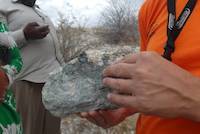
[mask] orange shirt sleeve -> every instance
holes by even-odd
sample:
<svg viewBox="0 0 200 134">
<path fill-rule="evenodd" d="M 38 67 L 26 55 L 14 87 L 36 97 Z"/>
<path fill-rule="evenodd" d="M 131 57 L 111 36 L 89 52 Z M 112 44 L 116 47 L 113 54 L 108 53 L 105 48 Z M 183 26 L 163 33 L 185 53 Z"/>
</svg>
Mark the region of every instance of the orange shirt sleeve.
<svg viewBox="0 0 200 134">
<path fill-rule="evenodd" d="M 146 2 L 144 2 L 144 3 L 140 9 L 138 18 L 139 22 L 137 23 L 139 23 L 139 27 L 140 41 L 140 50 L 142 51 L 146 51 L 147 43 L 147 38 L 148 38 L 147 34 L 148 36 L 147 31 L 147 25 L 145 19 L 146 21 L 147 9 Z"/>
</svg>

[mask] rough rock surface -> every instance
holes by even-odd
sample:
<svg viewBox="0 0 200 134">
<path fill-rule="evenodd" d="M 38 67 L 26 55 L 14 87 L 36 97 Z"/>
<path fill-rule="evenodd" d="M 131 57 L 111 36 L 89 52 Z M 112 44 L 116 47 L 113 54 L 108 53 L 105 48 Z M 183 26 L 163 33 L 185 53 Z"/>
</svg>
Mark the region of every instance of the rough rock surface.
<svg viewBox="0 0 200 134">
<path fill-rule="evenodd" d="M 51 74 L 48 80 L 43 89 L 42 96 L 43 94 L 43 102 L 45 106 L 53 115 L 61 117 L 64 117 L 70 114 L 71 114 L 93 110 L 102 109 L 112 109 L 117 107 L 107 101 L 106 97 L 110 89 L 103 87 L 102 82 L 102 72 L 106 65 L 105 64 L 101 65 L 93 64 L 95 63 L 88 62 L 87 56 L 84 54 L 79 57 L 79 59 L 74 63 L 69 63 L 64 66 L 63 69 L 55 73 Z"/>
</svg>

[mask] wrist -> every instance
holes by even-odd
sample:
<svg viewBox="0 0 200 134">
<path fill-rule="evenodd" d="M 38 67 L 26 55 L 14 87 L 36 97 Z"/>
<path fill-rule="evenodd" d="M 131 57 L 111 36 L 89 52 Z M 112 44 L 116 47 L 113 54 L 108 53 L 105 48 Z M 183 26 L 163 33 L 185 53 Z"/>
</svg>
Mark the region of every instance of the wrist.
<svg viewBox="0 0 200 134">
<path fill-rule="evenodd" d="M 27 43 L 27 41 L 25 37 L 24 30 L 23 28 L 18 30 L 11 32 L 8 33 L 12 36 L 10 37 L 13 37 L 14 40 L 18 46 L 20 48 Z"/>
<path fill-rule="evenodd" d="M 195 121 L 200 122 L 200 92 L 199 87 L 200 89 L 200 79 L 196 77 L 194 77 L 189 85 L 187 91 L 188 89 L 187 96 L 186 98 L 185 96 L 185 101 L 184 105 L 185 104 L 181 112 L 181 116 L 188 119 Z"/>
<path fill-rule="evenodd" d="M 27 33 L 25 29 L 23 31 L 24 38 L 27 40 L 29 40 L 28 34 Z"/>
<path fill-rule="evenodd" d="M 182 113 L 183 113 L 182 116 L 182 117 L 195 121 L 200 122 L 200 95 L 198 101 L 197 99 L 195 100 L 194 98 L 193 102 L 192 100 L 188 107 L 185 107 Z"/>
</svg>

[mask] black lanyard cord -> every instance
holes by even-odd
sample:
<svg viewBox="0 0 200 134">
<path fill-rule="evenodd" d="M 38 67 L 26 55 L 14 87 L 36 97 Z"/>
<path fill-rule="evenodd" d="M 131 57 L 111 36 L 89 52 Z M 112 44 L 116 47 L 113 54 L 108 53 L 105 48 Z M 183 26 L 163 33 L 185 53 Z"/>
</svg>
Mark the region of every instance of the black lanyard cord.
<svg viewBox="0 0 200 134">
<path fill-rule="evenodd" d="M 167 34 L 168 38 L 166 44 L 165 49 L 164 47 L 164 52 L 163 57 L 170 61 L 172 60 L 171 57 L 172 54 L 175 50 L 175 41 L 179 35 L 187 21 L 192 13 L 197 1 L 198 0 L 189 0 L 177 20 L 176 19 L 176 0 L 167 0 L 168 13 L 168 17 Z"/>
</svg>

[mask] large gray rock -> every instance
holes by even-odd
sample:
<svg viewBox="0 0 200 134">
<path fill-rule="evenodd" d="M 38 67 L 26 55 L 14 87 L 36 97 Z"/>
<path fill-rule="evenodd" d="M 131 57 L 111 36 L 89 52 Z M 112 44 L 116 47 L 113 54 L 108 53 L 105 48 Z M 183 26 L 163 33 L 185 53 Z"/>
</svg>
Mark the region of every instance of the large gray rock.
<svg viewBox="0 0 200 134">
<path fill-rule="evenodd" d="M 64 66 L 62 70 L 50 75 L 50 76 L 42 91 L 43 98 L 43 102 L 47 110 L 48 110 L 53 114 L 56 116 L 63 117 L 68 116 L 66 115 L 82 112 L 101 109 L 112 109 L 116 108 L 116 106 L 107 101 L 106 95 L 110 92 L 110 89 L 103 87 L 102 82 L 102 75 L 101 77 L 102 72 L 105 67 L 105 65 L 98 65 L 91 63 L 88 62 L 87 58 L 83 56 L 84 57 L 79 57 L 79 59 L 74 63 L 69 63 Z"/>
</svg>

